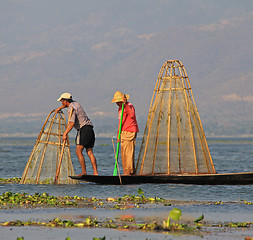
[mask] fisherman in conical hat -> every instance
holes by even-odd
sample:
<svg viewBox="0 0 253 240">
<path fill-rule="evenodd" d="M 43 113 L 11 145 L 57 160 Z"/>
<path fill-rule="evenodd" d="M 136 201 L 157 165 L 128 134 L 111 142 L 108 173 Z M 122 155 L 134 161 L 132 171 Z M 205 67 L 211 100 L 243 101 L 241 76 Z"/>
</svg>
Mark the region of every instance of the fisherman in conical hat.
<svg viewBox="0 0 253 240">
<path fill-rule="evenodd" d="M 122 105 L 124 102 L 124 107 L 122 125 L 121 140 L 120 138 L 121 146 L 121 153 L 122 163 L 124 174 L 125 175 L 133 175 L 135 172 L 135 165 L 134 161 L 135 153 L 135 146 L 137 134 L 139 130 L 136 118 L 135 109 L 133 105 L 129 102 L 128 103 L 129 96 L 128 94 L 124 94 L 119 91 L 116 91 L 112 100 L 112 104 L 114 102 L 119 106 L 118 110 L 119 122 L 121 118 Z"/>
<path fill-rule="evenodd" d="M 83 150 L 85 147 L 87 155 L 90 159 L 93 169 L 94 170 L 93 175 L 98 175 L 96 159 L 93 153 L 93 149 L 95 141 L 95 135 L 93 129 L 93 125 L 91 121 L 84 110 L 78 102 L 72 100 L 72 95 L 69 93 L 63 93 L 57 101 L 61 101 L 62 106 L 54 110 L 57 112 L 63 109 L 68 107 L 68 116 L 69 122 L 64 133 L 62 137 L 63 141 L 67 139 L 67 134 L 71 131 L 73 127 L 77 129 L 76 142 L 76 153 L 80 163 L 82 169 L 82 173 L 77 176 L 79 176 L 87 174 L 86 170 L 85 159 L 83 155 Z"/>
</svg>

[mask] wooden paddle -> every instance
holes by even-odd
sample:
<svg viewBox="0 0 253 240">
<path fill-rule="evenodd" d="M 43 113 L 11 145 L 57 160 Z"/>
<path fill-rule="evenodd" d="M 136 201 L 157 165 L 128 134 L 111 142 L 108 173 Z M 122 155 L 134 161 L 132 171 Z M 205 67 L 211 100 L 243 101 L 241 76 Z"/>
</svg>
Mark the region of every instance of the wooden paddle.
<svg viewBox="0 0 253 240">
<path fill-rule="evenodd" d="M 117 143 L 117 147 L 115 159 L 115 165 L 114 169 L 113 176 L 117 176 L 117 170 L 118 160 L 119 150 L 120 144 L 120 140 L 122 125 L 123 116 L 124 108 L 124 103 L 122 103 L 121 117 L 120 122 L 118 134 L 117 141 L 118 139 Z"/>
<path fill-rule="evenodd" d="M 121 186 L 122 184 L 122 182 L 119 168 L 118 164 L 117 163 L 117 168 L 119 176 L 120 184 Z M 112 141 L 113 148 L 114 152 L 115 157 L 116 155 L 116 153 L 114 145 L 113 137 L 111 137 Z"/>
</svg>

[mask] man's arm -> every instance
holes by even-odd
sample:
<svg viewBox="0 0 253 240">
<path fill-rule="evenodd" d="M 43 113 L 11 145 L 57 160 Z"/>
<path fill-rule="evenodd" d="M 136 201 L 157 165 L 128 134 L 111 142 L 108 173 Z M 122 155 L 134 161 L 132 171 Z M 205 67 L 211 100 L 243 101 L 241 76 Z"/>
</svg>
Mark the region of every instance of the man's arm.
<svg viewBox="0 0 253 240">
<path fill-rule="evenodd" d="M 64 133 L 63 132 L 63 137 L 62 138 L 64 142 L 67 138 L 67 135 L 72 129 L 74 125 L 74 122 L 69 122 Z"/>
<path fill-rule="evenodd" d="M 60 108 L 55 109 L 55 112 L 58 112 L 64 108 L 67 108 L 63 106 L 58 107 Z"/>
</svg>

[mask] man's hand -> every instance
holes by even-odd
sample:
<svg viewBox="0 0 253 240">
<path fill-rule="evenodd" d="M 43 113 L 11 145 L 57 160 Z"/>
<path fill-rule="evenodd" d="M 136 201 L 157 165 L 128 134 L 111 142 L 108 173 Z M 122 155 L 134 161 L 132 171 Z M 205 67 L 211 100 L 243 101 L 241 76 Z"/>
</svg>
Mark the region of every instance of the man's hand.
<svg viewBox="0 0 253 240">
<path fill-rule="evenodd" d="M 63 133 L 62 140 L 65 141 L 66 141 L 67 137 L 67 134 L 65 133 Z"/>
<path fill-rule="evenodd" d="M 56 114 L 57 113 L 63 109 L 64 108 L 60 107 L 56 109 L 55 110 Z"/>
<path fill-rule="evenodd" d="M 62 139 L 63 141 L 67 139 L 67 135 L 72 129 L 74 125 L 74 122 L 69 122 L 64 133 L 63 134 Z"/>
</svg>

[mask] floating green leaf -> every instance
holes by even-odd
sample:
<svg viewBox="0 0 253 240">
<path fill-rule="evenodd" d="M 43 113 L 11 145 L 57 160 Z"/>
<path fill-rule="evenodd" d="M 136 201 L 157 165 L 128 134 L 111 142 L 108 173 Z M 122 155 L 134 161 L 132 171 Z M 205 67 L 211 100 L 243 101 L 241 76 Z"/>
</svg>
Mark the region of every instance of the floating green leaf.
<svg viewBox="0 0 253 240">
<path fill-rule="evenodd" d="M 106 239 L 105 235 L 104 237 L 99 238 L 95 238 L 94 236 L 93 240 L 105 240 Z"/>
<path fill-rule="evenodd" d="M 144 191 L 140 188 L 139 187 L 137 191 L 139 195 L 143 195 L 144 193 Z"/>
<path fill-rule="evenodd" d="M 176 208 L 175 208 L 171 210 L 168 217 L 167 221 L 164 221 L 163 224 L 164 228 L 170 228 L 171 226 L 170 220 L 173 219 L 171 220 L 178 221 L 181 217 L 182 213 L 180 209 Z"/>
<path fill-rule="evenodd" d="M 194 221 L 195 224 L 199 223 L 200 221 L 204 219 L 204 215 L 202 214 L 199 218 Z"/>
<path fill-rule="evenodd" d="M 182 214 L 181 210 L 177 208 L 175 208 L 171 210 L 169 214 L 169 217 L 175 221 L 177 221 L 181 218 Z"/>
</svg>

